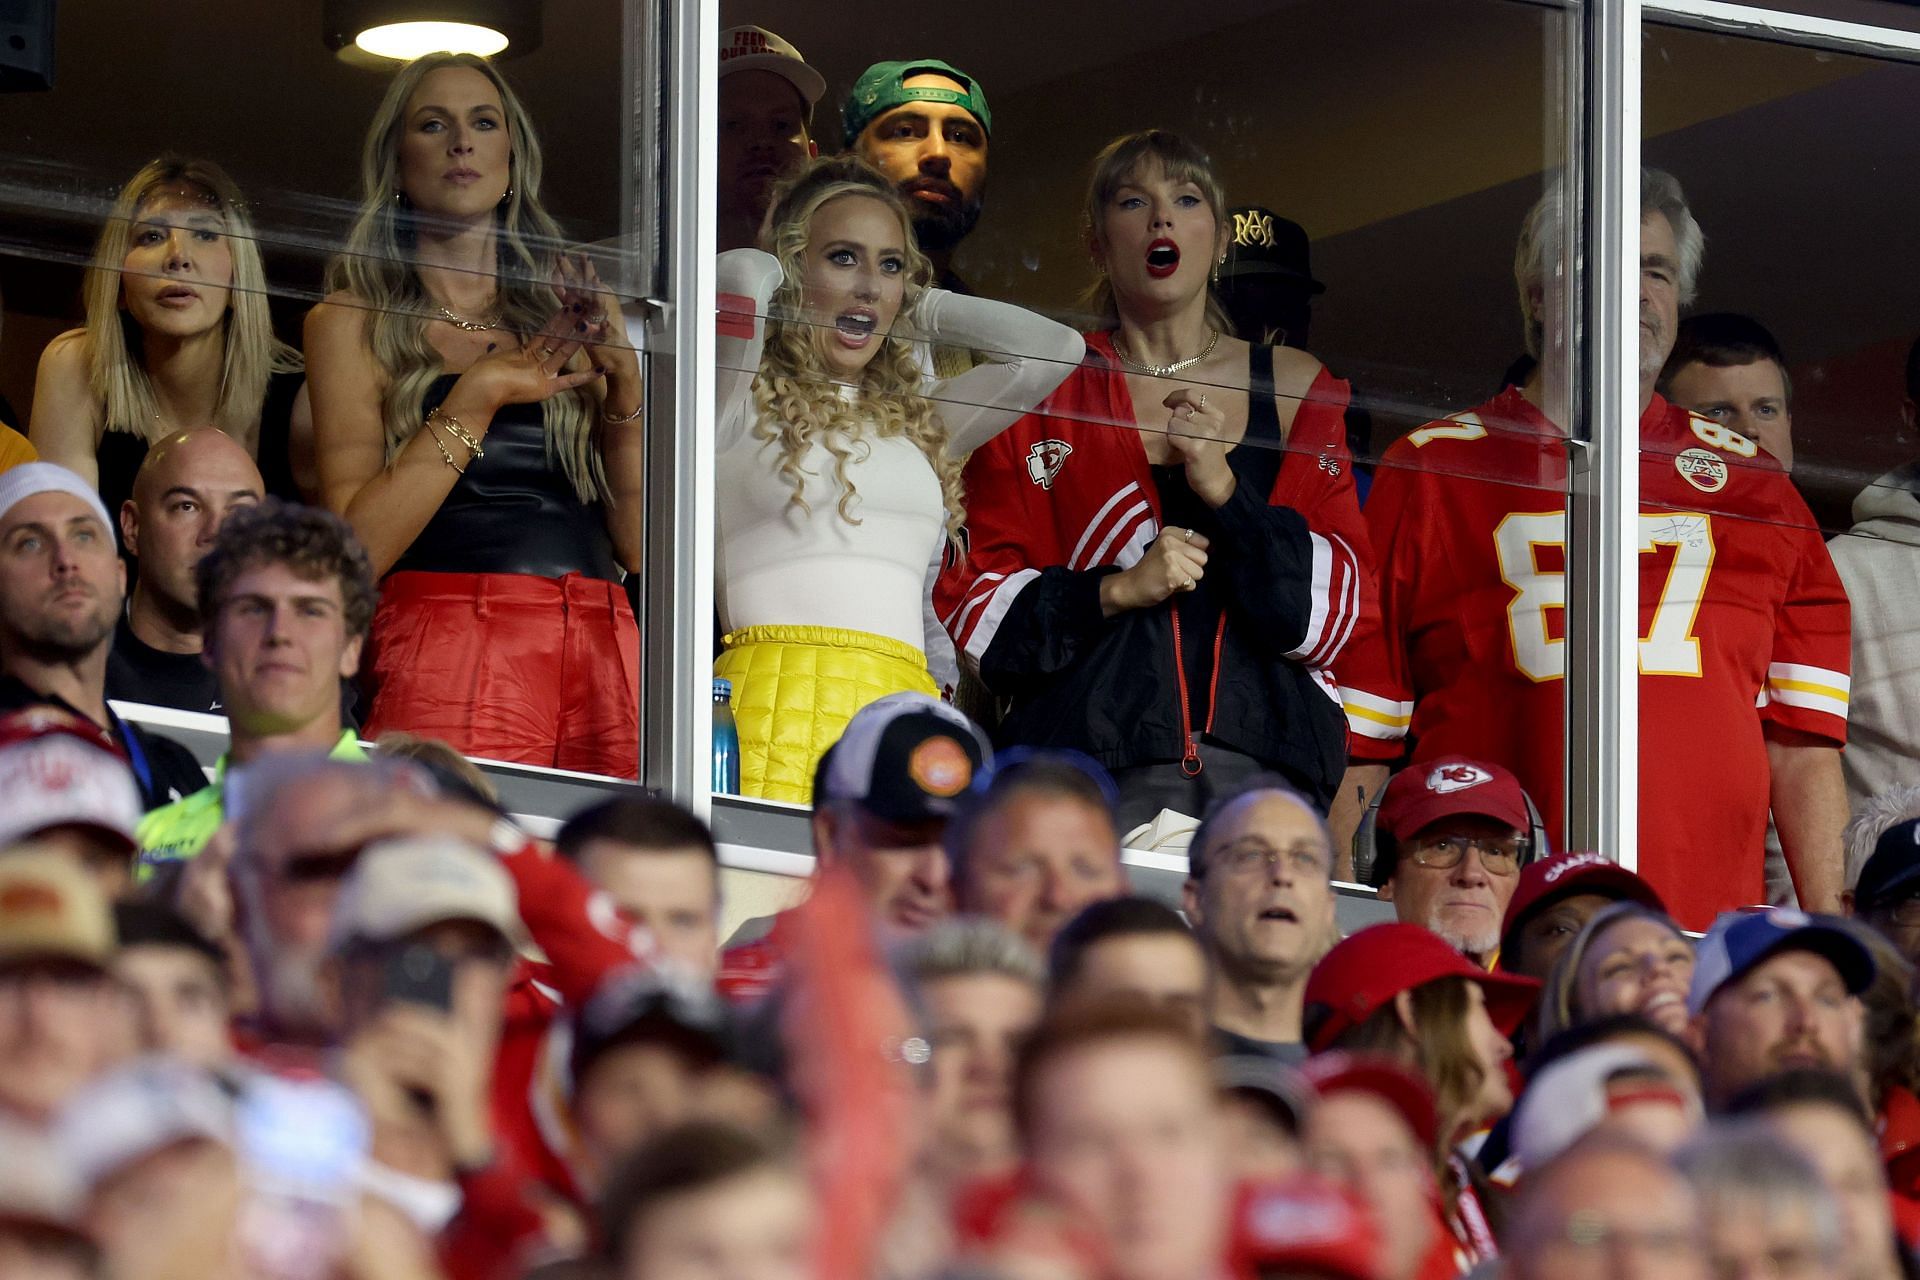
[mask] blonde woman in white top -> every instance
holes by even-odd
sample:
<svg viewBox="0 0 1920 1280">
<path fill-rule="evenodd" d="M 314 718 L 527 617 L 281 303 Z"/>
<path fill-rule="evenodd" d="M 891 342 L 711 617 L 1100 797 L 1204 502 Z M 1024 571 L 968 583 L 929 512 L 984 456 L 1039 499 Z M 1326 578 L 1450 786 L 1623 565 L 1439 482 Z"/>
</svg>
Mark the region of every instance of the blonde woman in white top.
<svg viewBox="0 0 1920 1280">
<path fill-rule="evenodd" d="M 717 600 L 727 634 L 715 674 L 733 679 L 745 794 L 807 803 L 814 767 L 854 712 L 877 697 L 908 690 L 936 694 L 923 651 L 922 599 L 926 567 L 944 537 L 957 555 L 963 508 L 960 475 L 965 456 L 1039 404 L 1079 364 L 1085 344 L 1073 330 L 1007 304 L 922 288 L 930 267 L 915 245 L 909 215 L 891 183 L 858 159 L 840 157 L 816 162 L 777 198 L 769 219 L 771 253 L 737 249 L 721 256 L 716 485 L 718 496 Z M 973 348 L 992 361 L 930 385 L 914 348 L 921 341 Z"/>
</svg>

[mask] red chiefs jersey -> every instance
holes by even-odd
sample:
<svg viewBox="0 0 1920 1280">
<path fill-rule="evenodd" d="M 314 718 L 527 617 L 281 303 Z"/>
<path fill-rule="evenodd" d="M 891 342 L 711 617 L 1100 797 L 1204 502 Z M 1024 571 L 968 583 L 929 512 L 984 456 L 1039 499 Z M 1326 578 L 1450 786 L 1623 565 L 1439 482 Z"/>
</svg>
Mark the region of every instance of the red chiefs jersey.
<svg viewBox="0 0 1920 1280">
<path fill-rule="evenodd" d="M 1764 836 L 1769 812 L 1769 767 L 1762 726 L 1774 724 L 1845 743 L 1850 635 L 1848 603 L 1811 514 L 1782 471 L 1743 437 L 1655 396 L 1641 418 L 1640 819 L 1638 867 L 1685 926 L 1704 929 L 1718 910 L 1763 901 Z M 1339 671 L 1357 758 L 1392 760 L 1411 737 L 1413 761 L 1460 753 L 1513 769 L 1556 832 L 1563 814 L 1567 443 L 1516 388 L 1483 406 L 1415 431 L 1387 451 L 1366 511 L 1380 572 L 1381 630 L 1356 639 Z"/>
<path fill-rule="evenodd" d="M 967 554 L 948 561 L 934 586 L 933 605 L 964 660 L 974 662 L 988 688 L 1011 699 L 1001 731 L 1006 740 L 1083 750 L 1113 767 L 1181 758 L 1204 734 L 1330 794 L 1346 762 L 1346 728 L 1330 664 L 1374 605 L 1371 565 L 1344 440 L 1348 386 L 1322 368 L 1282 434 L 1271 403 L 1250 402 L 1247 441 L 1228 455 L 1243 483 L 1217 512 L 1208 575 L 1223 603 L 1211 677 L 1190 696 L 1177 638 L 1177 601 L 1106 618 L 1098 605 L 1098 577 L 1137 564 L 1165 525 L 1159 489 L 1136 426 L 1131 393 L 1107 333 L 1091 333 L 1085 363 L 1037 410 L 972 454 L 967 470 Z"/>
</svg>

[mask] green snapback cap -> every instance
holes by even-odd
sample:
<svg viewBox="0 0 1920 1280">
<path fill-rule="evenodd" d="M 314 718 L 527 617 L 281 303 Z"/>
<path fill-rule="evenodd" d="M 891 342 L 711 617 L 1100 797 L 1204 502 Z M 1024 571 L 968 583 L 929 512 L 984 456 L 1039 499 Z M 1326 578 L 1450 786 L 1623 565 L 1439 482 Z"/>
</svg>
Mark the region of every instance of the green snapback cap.
<svg viewBox="0 0 1920 1280">
<path fill-rule="evenodd" d="M 990 138 L 992 131 L 991 114 L 982 89 L 973 78 L 937 58 L 876 63 L 868 68 L 856 82 L 843 107 L 843 131 L 846 144 L 850 146 L 876 117 L 897 107 L 918 101 L 958 105 L 974 115 Z M 905 80 L 924 73 L 948 77 L 964 87 L 964 92 L 935 87 L 906 88 Z"/>
</svg>

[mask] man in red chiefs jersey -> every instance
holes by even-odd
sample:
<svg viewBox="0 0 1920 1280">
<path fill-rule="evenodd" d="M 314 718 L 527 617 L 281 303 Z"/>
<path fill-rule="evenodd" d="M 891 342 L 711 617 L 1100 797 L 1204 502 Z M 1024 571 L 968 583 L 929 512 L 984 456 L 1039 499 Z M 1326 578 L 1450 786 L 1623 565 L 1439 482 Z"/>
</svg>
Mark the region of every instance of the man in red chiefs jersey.
<svg viewBox="0 0 1920 1280">
<path fill-rule="evenodd" d="M 1776 462 L 1738 432 L 1670 404 L 1653 390 L 1701 266 L 1703 237 L 1674 178 L 1648 169 L 1642 179 L 1640 322 L 1640 682 L 1641 750 L 1639 869 L 1686 926 L 1703 929 L 1718 909 L 1762 900 L 1764 835 L 1771 803 L 1800 901 L 1813 911 L 1838 909 L 1846 806 L 1838 756 L 1846 734 L 1849 649 L 1848 603 L 1811 515 Z M 1459 754 L 1508 766 L 1537 801 L 1551 833 L 1562 829 L 1564 725 L 1568 336 L 1562 329 L 1564 204 L 1556 188 L 1528 214 L 1515 258 L 1533 375 L 1486 404 L 1414 431 L 1387 451 L 1366 513 L 1382 582 L 1382 630 L 1356 640 L 1340 670 L 1356 760 L 1342 791 L 1372 793 L 1408 747 L 1415 762 Z"/>
</svg>

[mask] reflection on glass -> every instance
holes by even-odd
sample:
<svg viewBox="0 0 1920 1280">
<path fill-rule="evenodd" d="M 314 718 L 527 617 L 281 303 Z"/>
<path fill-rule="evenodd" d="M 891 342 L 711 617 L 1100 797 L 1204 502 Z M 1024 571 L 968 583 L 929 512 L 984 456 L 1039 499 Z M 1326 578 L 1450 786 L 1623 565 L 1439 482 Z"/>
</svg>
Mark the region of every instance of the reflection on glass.
<svg viewBox="0 0 1920 1280">
<path fill-rule="evenodd" d="M 1693 299 L 1704 256 L 1702 234 L 1675 179 L 1647 169 L 1641 183 L 1640 283 L 1641 609 L 1639 650 L 1642 759 L 1638 869 L 1688 928 L 1704 928 L 1718 911 L 1763 899 L 1763 842 L 1769 801 L 1801 816 L 1781 829 L 1802 901 L 1825 910 L 1839 906 L 1838 824 L 1828 822 L 1846 710 L 1846 602 L 1811 517 L 1777 462 L 1732 427 L 1669 403 L 1653 389 L 1674 344 L 1680 306 Z M 1441 793 L 1476 784 L 1450 760 L 1490 761 L 1512 768 L 1539 805 L 1551 832 L 1560 829 L 1566 609 L 1565 418 L 1550 409 L 1570 367 L 1570 343 L 1554 298 L 1566 224 L 1558 188 L 1544 196 L 1523 228 L 1515 266 L 1535 368 L 1526 382 L 1478 408 L 1415 432 L 1387 452 L 1369 504 L 1369 521 L 1381 567 L 1385 643 L 1362 646 L 1347 677 L 1349 703 L 1408 733 L 1428 790 Z M 1390 735 L 1365 738 L 1370 754 L 1388 755 Z M 1685 763 L 1713 761 L 1709 776 Z"/>
<path fill-rule="evenodd" d="M 225 171 L 211 161 L 168 158 L 147 164 L 123 187 L 100 233 L 83 287 L 87 323 L 51 341 L 40 357 L 30 434 L 40 458 L 66 466 L 97 486 L 111 514 L 133 495 L 134 477 L 150 447 L 173 434 L 217 426 L 259 459 L 272 493 L 294 498 L 287 439 L 301 356 L 274 336 L 265 293 L 264 269 L 243 196 Z"/>
<path fill-rule="evenodd" d="M 1795 889 L 1808 902 L 1804 865 L 1811 857 L 1826 862 L 1836 891 L 1844 868 L 1855 874 L 1881 831 L 1907 813 L 1920 691 L 1911 686 L 1916 531 L 1910 386 L 1920 268 L 1903 208 L 1917 198 L 1915 140 L 1880 123 L 1920 107 L 1920 72 L 1912 64 L 1726 33 L 1650 25 L 1645 34 L 1644 150 L 1649 159 L 1682 173 L 1712 232 L 1713 265 L 1702 281 L 1702 314 L 1688 320 L 1664 381 L 1673 397 L 1756 443 L 1784 466 L 1805 502 L 1764 518 L 1803 523 L 1811 516 L 1830 536 L 1831 569 L 1809 552 L 1806 571 L 1833 598 L 1829 637 L 1852 636 L 1849 647 L 1830 639 L 1819 656 L 1782 659 L 1801 668 L 1766 690 L 1772 821 L 1767 895 L 1778 902 Z M 1871 0 L 1813 0 L 1799 5 L 1764 4 L 1813 16 L 1915 29 L 1912 9 Z M 1658 744 L 1643 743 L 1643 753 L 1674 763 Z M 1862 821 L 1841 842 L 1849 809 Z M 1778 541 L 1808 542 L 1799 532 Z"/>
<path fill-rule="evenodd" d="M 1054 389 L 1080 356 L 1081 342 L 1071 330 L 1009 305 L 926 287 L 931 265 L 916 247 L 911 215 L 893 183 L 856 157 L 817 161 L 780 194 L 769 215 L 768 252 L 743 248 L 722 255 L 717 391 L 719 527 L 717 595 L 725 638 L 714 672 L 733 684 L 744 794 L 806 802 L 819 757 L 861 705 L 896 692 L 938 693 L 923 651 L 924 583 L 944 544 L 956 542 L 961 510 L 960 459 L 1006 429 Z M 966 371 L 938 378 L 929 347 L 981 353 Z"/>
<path fill-rule="evenodd" d="M 469 55 L 429 55 L 395 76 L 366 134 L 362 210 L 329 274 L 330 298 L 307 318 L 306 332 L 320 498 L 354 525 L 383 581 L 367 679 L 367 735 L 395 728 L 442 739 L 467 754 L 625 777 L 638 773 L 637 629 L 620 577 L 641 564 L 642 404 L 638 359 L 625 335 L 620 309 L 586 258 L 558 252 L 559 229 L 541 203 L 543 156 L 528 112 L 494 66 Z"/>
<path fill-rule="evenodd" d="M 1223 189 L 1204 151 L 1180 135 L 1155 130 L 1115 139 L 1096 157 L 1084 207 L 1097 276 L 1090 302 L 1101 319 L 1087 336 L 1088 358 L 1039 412 L 976 453 L 967 467 L 968 542 L 936 587 L 935 608 L 987 691 L 1007 704 L 999 730 L 1009 740 L 1082 751 L 1107 763 L 1119 783 L 1121 829 L 1147 824 L 1163 809 L 1201 815 L 1213 797 L 1262 772 L 1277 772 L 1325 805 L 1344 766 L 1344 727 L 1328 670 L 1373 596 L 1345 438 L 1348 388 L 1305 351 L 1241 341 L 1209 286 L 1234 236 Z"/>
</svg>

